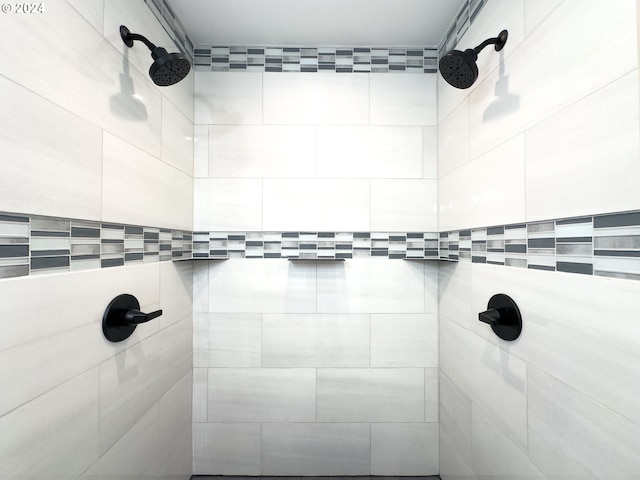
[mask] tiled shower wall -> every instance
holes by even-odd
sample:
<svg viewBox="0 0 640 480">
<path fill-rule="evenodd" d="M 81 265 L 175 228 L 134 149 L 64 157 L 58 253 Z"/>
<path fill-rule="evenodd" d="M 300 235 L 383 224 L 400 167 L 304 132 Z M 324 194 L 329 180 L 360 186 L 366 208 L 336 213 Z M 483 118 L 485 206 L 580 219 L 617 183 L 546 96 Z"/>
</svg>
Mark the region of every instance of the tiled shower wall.
<svg viewBox="0 0 640 480">
<path fill-rule="evenodd" d="M 0 268 L 16 264 L 16 255 L 24 257 L 31 232 L 31 260 L 23 264 L 32 276 L 0 279 L 0 392 L 0 476 L 8 478 L 47 477 L 68 479 L 134 477 L 186 479 L 191 474 L 192 296 L 192 268 L 188 263 L 156 262 L 103 269 L 117 258 L 124 262 L 126 243 L 135 250 L 139 230 L 126 232 L 124 225 L 161 227 L 166 230 L 192 231 L 193 75 L 171 89 L 161 90 L 148 80 L 149 50 L 141 44 L 126 49 L 118 34 L 121 23 L 170 49 L 172 43 L 144 3 L 125 0 L 94 1 L 54 0 L 45 3 L 45 12 L 31 15 L 2 14 L 0 33 L 3 56 L 0 72 L 0 211 L 13 213 L 2 217 Z M 121 292 L 136 295 L 144 311 L 163 309 L 162 317 L 139 327 L 131 338 L 117 345 L 104 340 L 101 329 L 102 314 L 110 301 Z M 106 252 L 101 265 L 99 237 L 101 226 L 105 237 L 119 240 L 120 251 Z M 158 252 L 162 241 L 171 242 L 156 229 Z M 57 272 L 42 276 L 40 267 Z"/>
<path fill-rule="evenodd" d="M 278 239 L 278 253 L 286 257 L 290 240 L 321 239 L 322 232 L 334 232 L 341 240 L 350 231 L 353 257 L 346 261 L 289 262 L 286 258 L 262 258 L 194 261 L 194 474 L 281 475 L 422 475 L 438 473 L 437 352 L 437 269 L 434 263 L 388 259 L 394 232 L 427 232 L 437 231 L 436 128 L 436 78 L 434 74 L 196 72 L 194 232 L 215 232 L 204 236 L 205 251 L 226 245 L 229 256 L 253 256 L 254 238 Z M 386 238 L 385 258 L 374 257 L 373 237 Z M 354 232 L 372 232 L 365 245 Z M 357 258 L 356 247 L 365 246 L 368 257 Z M 286 232 L 296 232 L 297 239 L 288 238 Z"/>
<path fill-rule="evenodd" d="M 637 389 L 640 384 L 640 314 L 636 306 L 640 288 L 635 281 L 601 277 L 636 273 L 634 215 L 600 215 L 614 212 L 637 211 L 640 206 L 640 143 L 637 17 L 637 1 L 621 0 L 613 5 L 603 1 L 490 0 L 457 46 L 465 49 L 508 28 L 509 40 L 499 55 L 489 49 L 479 56 L 480 79 L 467 91 L 456 90 L 438 79 L 439 229 L 450 247 L 446 255 L 460 256 L 462 263 L 440 263 L 440 475 L 444 480 L 483 478 L 636 478 L 640 467 L 640 402 Z M 476 317 L 495 293 L 508 293 L 520 307 L 524 323 L 521 338 L 511 344 L 501 341 Z M 601 33 L 616 31 L 611 43 L 602 44 Z M 486 251 L 472 252 L 475 245 L 486 244 Z M 472 254 L 488 264 L 470 262 Z M 501 231 L 493 225 L 513 226 Z"/>
</svg>

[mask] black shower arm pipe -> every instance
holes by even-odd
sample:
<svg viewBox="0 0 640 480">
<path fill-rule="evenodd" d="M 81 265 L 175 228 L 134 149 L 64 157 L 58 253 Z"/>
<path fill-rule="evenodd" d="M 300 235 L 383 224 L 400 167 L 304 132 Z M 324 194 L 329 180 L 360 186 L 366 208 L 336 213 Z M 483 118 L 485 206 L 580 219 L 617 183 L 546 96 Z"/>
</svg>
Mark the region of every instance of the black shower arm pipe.
<svg viewBox="0 0 640 480">
<path fill-rule="evenodd" d="M 156 49 L 156 45 L 151 42 L 145 37 L 142 35 L 134 33 L 128 33 L 127 35 L 127 39 L 132 41 L 136 40 L 141 41 L 152 51 Z"/>
<path fill-rule="evenodd" d="M 484 48 L 488 46 L 488 45 L 497 44 L 500 42 L 500 37 L 493 37 L 495 38 L 491 38 L 484 41 L 479 45 L 473 49 L 477 54 L 481 52 Z"/>
</svg>

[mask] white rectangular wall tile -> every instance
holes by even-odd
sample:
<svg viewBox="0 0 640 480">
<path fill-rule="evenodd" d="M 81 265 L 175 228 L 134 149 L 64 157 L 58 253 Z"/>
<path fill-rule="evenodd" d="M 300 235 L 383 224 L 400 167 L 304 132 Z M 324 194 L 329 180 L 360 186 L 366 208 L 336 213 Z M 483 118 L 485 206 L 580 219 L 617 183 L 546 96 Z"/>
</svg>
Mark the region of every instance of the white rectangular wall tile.
<svg viewBox="0 0 640 480">
<path fill-rule="evenodd" d="M 62 2 L 45 13 L 47 21 L 43 23 L 40 15 L 13 15 L 3 25 L 3 33 L 20 47 L 22 51 L 10 50 L 4 58 L 3 75 L 39 95 L 155 156 L 161 156 L 161 94 L 146 73 L 148 67 L 141 71 L 129 64 L 122 54 L 124 46 L 121 39 L 117 49 L 105 38 L 68 3 Z M 95 52 L 100 52 L 100 62 L 86 62 L 86 45 L 91 45 Z M 38 55 L 45 43 L 50 45 L 47 55 Z M 47 71 L 48 75 L 38 75 L 33 73 Z M 64 35 L 57 29 L 64 24 Z M 31 62 L 24 62 L 25 55 L 29 55 Z M 119 37 L 117 28 L 113 32 L 114 37 Z"/>
<path fill-rule="evenodd" d="M 390 261 L 386 259 L 366 258 L 354 259 L 347 262 L 332 264 L 321 264 L 317 265 L 318 275 L 317 309 L 319 313 L 424 313 L 424 267 L 422 263 L 399 261 Z"/>
<path fill-rule="evenodd" d="M 423 153 L 422 148 L 422 129 L 418 127 L 378 126 L 318 126 L 317 163 L 317 176 L 329 178 L 422 178 Z"/>
<path fill-rule="evenodd" d="M 500 291 L 510 295 L 517 303 L 526 322 L 523 326 L 523 333 L 516 347 L 510 349 L 511 354 L 543 371 L 623 416 L 640 424 L 640 400 L 630 385 L 640 385 L 640 373 L 636 367 L 639 354 L 633 339 L 640 338 L 639 316 L 634 302 L 640 292 L 640 286 L 634 281 L 514 269 L 503 272 L 504 268 L 486 265 L 474 265 L 472 272 L 474 309 L 483 308 L 492 294 Z M 480 324 L 473 328 L 494 345 L 500 342 Z M 615 315 L 606 314 L 603 298 L 607 298 L 606 305 L 615 305 Z"/>
<path fill-rule="evenodd" d="M 528 385 L 529 397 L 529 454 L 534 463 L 549 477 L 574 477 L 617 478 L 625 480 L 632 480 L 637 474 L 640 464 L 637 447 L 640 436 L 640 427 L 628 419 L 615 413 L 601 404 L 577 392 L 565 384 L 534 368 L 530 368 Z"/>
<path fill-rule="evenodd" d="M 359 314 L 352 315 L 340 314 L 264 314 L 262 326 L 262 367 L 368 367 L 370 355 L 369 342 L 370 328 L 369 315 Z"/>
<path fill-rule="evenodd" d="M 525 0 L 524 6 L 525 8 L 525 32 L 528 36 L 536 28 L 545 21 L 548 16 L 557 6 L 561 4 L 563 0 Z"/>
<path fill-rule="evenodd" d="M 94 125 L 5 78 L 0 76 L 0 88 L 3 92 L 2 107 L 0 111 L 0 144 L 5 160 L 0 163 L 0 200 L 4 211 L 26 212 L 36 214 L 65 216 L 95 220 L 99 220 L 101 215 L 100 187 L 102 170 L 101 130 Z"/>
<path fill-rule="evenodd" d="M 233 312 L 231 313 L 316 313 L 316 266 L 269 259 L 253 259 L 249 261 L 242 259 L 231 259 L 221 263 L 211 262 L 209 274 L 209 312 L 214 313 Z"/>
<path fill-rule="evenodd" d="M 438 343 L 437 334 L 437 315 L 431 314 L 372 314 L 371 319 L 371 367 L 438 367 L 437 348 Z"/>
<path fill-rule="evenodd" d="M 193 474 L 212 475 L 261 475 L 261 425 L 253 423 L 204 423 L 194 425 L 194 445 Z"/>
<path fill-rule="evenodd" d="M 330 125 L 369 125 L 369 80 L 367 75 L 336 75 L 320 73 L 306 73 L 302 75 L 284 75 L 277 73 L 264 73 L 264 124 Z"/>
<path fill-rule="evenodd" d="M 224 179 L 203 178 L 194 180 L 194 231 L 224 231 L 263 230 L 262 214 L 263 202 L 263 182 L 259 179 Z"/>
<path fill-rule="evenodd" d="M 209 391 L 208 418 L 209 422 L 313 422 L 316 418 L 316 369 L 302 368 L 209 368 L 208 385 Z"/>
<path fill-rule="evenodd" d="M 176 106 L 164 97 L 162 99 L 162 159 L 167 163 L 175 167 L 188 175 L 193 176 L 194 172 L 194 131 L 193 122 L 186 117 Z"/>
<path fill-rule="evenodd" d="M 439 461 L 439 473 L 442 478 L 449 480 L 473 480 L 477 479 L 469 463 L 463 458 L 451 439 L 445 431 L 441 429 L 440 433 L 439 452 L 440 456 Z"/>
<path fill-rule="evenodd" d="M 262 475 L 368 475 L 370 471 L 370 430 L 368 424 L 348 424 L 344 423 L 326 424 L 300 423 L 262 424 Z"/>
<path fill-rule="evenodd" d="M 373 369 L 323 369 L 317 369 L 317 421 L 323 422 L 424 422 L 424 370 L 416 368 L 392 369 L 377 368 Z"/>
<path fill-rule="evenodd" d="M 459 455 L 464 458 L 466 462 L 470 464 L 472 460 L 472 403 L 469 397 L 464 394 L 448 376 L 441 371 L 439 378 L 439 414 L 440 428 L 442 433 L 446 432 L 448 439 L 454 446 Z"/>
<path fill-rule="evenodd" d="M 365 180 L 327 179 L 283 179 L 285 180 L 265 179 L 263 183 L 263 231 L 370 231 L 369 213 L 370 204 L 369 197 L 369 182 Z"/>
<path fill-rule="evenodd" d="M 373 423 L 371 427 L 371 475 L 393 475 L 416 476 L 437 475 L 439 471 L 438 460 L 439 451 L 438 446 L 438 423 L 423 423 L 379 424 Z"/>
<path fill-rule="evenodd" d="M 431 127 L 423 127 L 422 131 L 423 133 L 422 137 L 423 155 L 423 178 L 429 178 L 433 179 L 438 177 L 438 133 L 439 127 L 429 126 Z"/>
<path fill-rule="evenodd" d="M 157 309 L 159 305 L 159 269 L 157 264 L 127 267 L 126 273 L 123 269 L 93 270 L 71 274 L 40 277 L 28 277 L 0 282 L 0 296 L 6 300 L 0 305 L 0 316 L 13 319 L 12 328 L 6 331 L 0 340 L 0 383 L 3 393 L 0 397 L 0 414 L 4 414 L 82 373 L 86 369 L 97 365 L 130 346 L 156 332 L 159 325 L 151 324 L 137 330 L 126 344 L 113 345 L 103 338 L 100 325 L 104 310 L 115 296 L 125 291 L 138 297 L 143 311 Z M 61 355 L 71 345 L 74 355 Z M 57 318 L 57 322 L 51 322 L 50 318 Z M 75 305 L 75 309 L 68 309 L 71 304 Z"/>
<path fill-rule="evenodd" d="M 371 183 L 371 231 L 407 232 L 426 232 L 437 231 L 438 216 L 437 207 L 438 186 L 436 180 L 392 179 L 373 179 Z"/>
<path fill-rule="evenodd" d="M 192 417 L 192 421 L 194 424 L 199 423 L 206 423 L 207 419 L 208 395 L 208 370 L 205 368 L 193 368 L 193 382 Z"/>
<path fill-rule="evenodd" d="M 439 264 L 436 262 L 424 262 L 423 266 L 425 274 L 424 277 L 424 292 L 425 302 L 424 313 L 433 313 L 437 314 L 439 310 L 439 302 L 438 298 L 439 290 Z"/>
<path fill-rule="evenodd" d="M 437 156 L 438 176 L 442 177 L 471 161 L 471 155 L 469 143 L 469 101 L 466 97 L 448 116 L 439 123 L 438 128 Z M 445 88 L 454 88 L 447 85 Z"/>
<path fill-rule="evenodd" d="M 193 265 L 189 262 L 162 262 L 160 265 L 160 291 L 161 305 L 163 312 L 162 316 L 157 320 L 159 324 L 159 328 L 162 329 L 192 315 L 193 305 Z"/>
<path fill-rule="evenodd" d="M 8 478 L 17 478 L 33 476 L 49 476 L 66 479 L 76 478 L 98 459 L 98 369 L 94 368 L 34 399 L 0 418 L 0 427 L 3 433 L 0 437 L 0 465 L 2 465 L 2 475 Z"/>
<path fill-rule="evenodd" d="M 194 324 L 194 367 L 261 367 L 262 318 L 260 314 L 237 314 L 225 313 L 223 314 L 196 314 Z"/>
<path fill-rule="evenodd" d="M 439 423 L 439 371 L 437 367 L 424 369 L 425 397 L 425 422 L 430 423 Z"/>
<path fill-rule="evenodd" d="M 421 74 L 419 75 L 369 75 L 371 94 L 370 100 L 371 106 L 371 125 L 417 125 L 424 126 L 437 124 L 436 74 Z"/>
<path fill-rule="evenodd" d="M 178 322 L 106 361 L 100 367 L 100 445 L 102 453 L 108 449 L 140 419 L 142 415 L 156 403 L 171 389 L 174 384 L 184 377 L 192 369 L 192 338 L 191 317 Z"/>
<path fill-rule="evenodd" d="M 261 73 L 209 72 L 198 72 L 195 76 L 195 96 L 194 103 L 195 117 L 194 124 L 222 124 L 226 125 L 257 124 L 262 124 L 263 82 Z"/>
<path fill-rule="evenodd" d="M 102 221 L 158 226 L 188 230 L 192 230 L 192 177 L 124 141 L 105 132 L 103 140 L 103 148 Z"/>
<path fill-rule="evenodd" d="M 535 466 L 527 456 L 527 451 L 516 446 L 505 437 L 502 433 L 490 420 L 485 417 L 480 408 L 472 404 L 472 466 L 475 473 L 483 478 L 523 478 L 527 479 L 546 478 Z M 499 456 L 495 454 L 496 450 L 500 452 Z"/>
<path fill-rule="evenodd" d="M 194 125 L 194 143 L 193 147 L 194 151 L 193 170 L 193 176 L 197 178 L 209 176 L 209 133 L 210 125 Z"/>
<path fill-rule="evenodd" d="M 237 177 L 264 178 L 313 177 L 315 173 L 316 147 L 316 134 L 314 126 L 290 126 L 268 125 L 253 126 L 245 125 L 210 126 L 209 135 L 209 177 Z"/>
<path fill-rule="evenodd" d="M 527 220 L 534 220 L 629 210 L 637 208 L 640 203 L 640 146 L 639 131 L 638 72 L 634 71 L 542 122 L 526 132 L 526 164 Z"/>
<path fill-rule="evenodd" d="M 481 226 L 502 225 L 522 221 L 525 216 L 525 156 L 524 137 L 520 135 L 513 139 L 441 178 L 439 185 L 439 230 L 442 231 Z"/>
<path fill-rule="evenodd" d="M 498 347 L 487 349 L 485 340 L 443 317 L 440 323 L 440 368 L 458 387 L 480 407 L 514 444 L 520 447 L 526 446 L 527 438 L 526 363 L 513 356 L 509 357 L 509 362 L 500 361 L 505 353 Z"/>
</svg>

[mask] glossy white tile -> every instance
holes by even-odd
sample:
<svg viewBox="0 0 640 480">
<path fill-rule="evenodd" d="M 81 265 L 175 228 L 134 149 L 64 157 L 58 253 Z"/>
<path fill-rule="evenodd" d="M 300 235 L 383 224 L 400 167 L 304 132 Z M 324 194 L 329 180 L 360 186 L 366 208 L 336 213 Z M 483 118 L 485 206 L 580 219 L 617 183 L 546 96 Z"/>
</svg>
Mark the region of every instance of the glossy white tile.
<svg viewBox="0 0 640 480">
<path fill-rule="evenodd" d="M 199 124 L 223 124 L 228 125 L 251 124 L 262 124 L 263 82 L 261 73 L 211 72 L 197 72 L 195 76 L 194 123 Z"/>
<path fill-rule="evenodd" d="M 194 125 L 194 145 L 193 176 L 197 178 L 209 176 L 209 133 L 210 125 Z"/>
<path fill-rule="evenodd" d="M 517 303 L 523 316 L 523 334 L 513 345 L 501 345 L 511 356 L 525 361 L 636 423 L 640 423 L 640 399 L 631 385 L 640 385 L 640 374 L 636 367 L 639 355 L 635 339 L 640 338 L 639 315 L 635 307 L 635 299 L 640 292 L 640 286 L 631 281 L 560 273 L 514 269 L 504 272 L 502 267 L 474 265 L 472 273 L 474 309 L 485 307 L 490 296 L 499 291 L 510 295 Z M 474 330 L 493 344 L 502 343 L 483 325 L 475 325 Z M 607 313 L 610 305 L 615 305 L 615 315 Z"/>
<path fill-rule="evenodd" d="M 438 131 L 439 127 L 431 127 L 422 127 L 423 168 L 423 178 L 427 178 L 434 179 L 438 177 Z"/>
<path fill-rule="evenodd" d="M 525 141 L 522 134 L 505 143 L 441 178 L 439 185 L 439 230 L 450 230 L 521 222 L 525 217 L 525 202 L 528 209 L 531 204 L 528 187 L 525 201 Z M 547 177 L 545 191 L 549 183 Z M 527 175 L 529 170 L 527 165 Z"/>
<path fill-rule="evenodd" d="M 203 178 L 194 180 L 194 231 L 234 231 L 255 230 L 259 231 L 263 229 L 262 211 L 263 207 L 263 182 L 259 179 L 223 179 Z"/>
<path fill-rule="evenodd" d="M 441 318 L 445 317 L 449 320 L 455 322 L 468 329 L 471 328 L 472 315 L 471 314 L 471 298 L 469 294 L 471 287 L 471 266 L 466 263 L 444 263 L 440 262 L 438 271 L 439 285 L 439 300 L 438 305 Z"/>
<path fill-rule="evenodd" d="M 108 450 L 126 432 L 164 395 L 192 369 L 192 339 L 191 318 L 188 317 L 168 327 L 145 340 L 134 345 L 100 365 L 100 442 L 101 452 Z"/>
<path fill-rule="evenodd" d="M 369 343 L 370 329 L 369 315 L 361 314 L 264 314 L 262 324 L 262 367 L 368 367 L 370 355 Z"/>
<path fill-rule="evenodd" d="M 527 398 L 526 394 L 527 370 L 526 364 L 514 356 L 510 356 L 498 346 L 488 345 L 486 340 L 443 317 L 440 323 L 440 368 L 457 386 L 463 393 L 473 400 L 502 432 L 518 447 L 524 448 L 527 443 Z"/>
<path fill-rule="evenodd" d="M 222 126 L 211 126 L 209 132 L 209 177 L 289 178 L 315 177 L 316 143 L 316 132 L 313 126 L 247 125 L 226 125 Z"/>
<path fill-rule="evenodd" d="M 265 124 L 300 125 L 369 125 L 369 80 L 367 75 L 334 75 L 322 73 L 306 73 L 302 75 L 284 75 L 280 73 L 263 73 L 264 99 L 263 103 Z"/>
<path fill-rule="evenodd" d="M 391 475 L 414 476 L 437 475 L 439 471 L 438 460 L 439 453 L 438 442 L 438 423 L 412 423 L 392 424 L 372 423 L 371 428 L 371 475 Z"/>
<path fill-rule="evenodd" d="M 637 207 L 640 201 L 640 163 L 636 160 L 640 154 L 639 128 L 638 73 L 634 71 L 540 123 L 526 132 L 526 163 L 527 221 L 629 210 Z M 602 162 L 604 156 L 610 160 Z"/>
<path fill-rule="evenodd" d="M 442 177 L 470 161 L 471 157 L 469 142 L 469 102 L 467 97 L 438 125 L 437 157 L 438 173 L 439 177 Z"/>
<path fill-rule="evenodd" d="M 466 462 L 470 464 L 472 460 L 472 400 L 460 390 L 455 384 L 442 370 L 439 377 L 439 419 L 441 432 L 446 432 L 449 441 L 454 445 L 456 450 L 460 456 L 464 458 Z"/>
<path fill-rule="evenodd" d="M 208 378 L 208 422 L 311 422 L 316 420 L 316 370 L 309 368 L 210 368 Z"/>
<path fill-rule="evenodd" d="M 350 424 L 346 423 L 326 424 L 300 423 L 274 423 L 262 425 L 262 475 L 368 475 L 370 471 L 370 430 L 368 424 Z"/>
<path fill-rule="evenodd" d="M 476 405 L 472 405 L 472 466 L 475 473 L 482 478 L 494 478 L 525 479 L 546 478 L 531 461 L 527 455 L 527 448 L 523 449 L 513 444 L 483 413 Z"/>
<path fill-rule="evenodd" d="M 113 344 L 104 339 L 101 329 L 102 317 L 107 306 L 115 296 L 125 291 L 137 297 L 143 309 L 157 309 L 159 305 L 159 268 L 157 264 L 126 267 L 128 269 L 106 269 L 39 277 L 25 277 L 0 282 L 0 296 L 6 300 L 0 305 L 0 316 L 13 319 L 11 329 L 6 330 L 0 341 L 0 383 L 3 393 L 0 397 L 0 415 L 5 413 L 73 378 L 89 368 L 96 366 L 121 351 L 158 331 L 158 324 L 150 324 L 140 328 L 124 343 Z M 50 318 L 56 318 L 57 322 L 51 322 Z"/>
<path fill-rule="evenodd" d="M 198 475 L 261 475 L 261 425 L 254 423 L 203 423 L 194 425 L 194 451 L 193 474 Z"/>
<path fill-rule="evenodd" d="M 102 215 L 102 221 L 118 223 L 128 223 L 138 225 L 149 225 L 188 230 L 192 229 L 193 204 L 192 199 L 192 178 L 188 175 L 124 141 L 105 132 L 103 139 Z"/>
<path fill-rule="evenodd" d="M 312 264 L 298 264 L 270 259 L 253 259 L 249 261 L 242 259 L 231 259 L 224 262 L 210 262 L 209 279 L 209 312 L 214 313 L 316 313 L 316 266 Z"/>
<path fill-rule="evenodd" d="M 424 313 L 438 313 L 439 309 L 439 302 L 438 298 L 439 292 L 439 262 L 422 262 L 425 274 L 424 277 L 424 292 L 425 302 Z"/>
<path fill-rule="evenodd" d="M 374 179 L 370 181 L 371 201 L 371 231 L 407 232 L 427 232 L 438 231 L 438 212 L 437 201 L 438 192 L 437 179 Z"/>
<path fill-rule="evenodd" d="M 193 310 L 194 314 L 201 312 L 209 312 L 209 270 L 211 262 L 202 260 L 193 263 Z"/>
<path fill-rule="evenodd" d="M 321 126 L 317 128 L 318 134 L 317 159 L 317 176 L 329 178 L 422 178 L 423 153 L 422 148 L 422 131 L 421 127 L 405 126 Z"/>
<path fill-rule="evenodd" d="M 371 367 L 438 367 L 437 348 L 438 344 L 437 333 L 437 315 L 433 314 L 372 314 L 371 319 Z"/>
<path fill-rule="evenodd" d="M 95 220 L 99 220 L 101 215 L 101 201 L 100 192 L 102 152 L 101 146 L 102 136 L 100 129 L 94 125 L 7 79 L 0 75 L 0 89 L 4 92 L 0 114 L 0 144 L 6 161 L 0 162 L 0 200 L 3 211 L 26 212 L 36 214 L 64 216 Z"/>
<path fill-rule="evenodd" d="M 158 418 L 159 458 L 155 465 L 155 474 L 162 475 L 180 475 L 184 478 L 191 475 L 192 469 L 192 413 L 193 379 L 192 374 L 190 370 L 183 378 L 176 383 L 158 403 Z"/>
<path fill-rule="evenodd" d="M 238 314 L 225 313 L 221 314 L 196 314 L 194 325 L 194 367 L 261 367 L 261 361 L 262 319 L 260 314 Z"/>
<path fill-rule="evenodd" d="M 560 381 L 534 368 L 530 368 L 528 385 L 529 397 L 529 454 L 534 463 L 550 478 L 574 477 L 613 478 L 624 480 L 632 480 L 637 474 L 640 464 L 637 448 L 640 431 L 639 425 L 612 411 L 605 406 L 579 393 Z"/>
<path fill-rule="evenodd" d="M 68 0 L 68 3 L 74 7 L 93 27 L 101 33 L 103 29 L 104 19 L 104 0 Z"/>
<path fill-rule="evenodd" d="M 425 396 L 425 422 L 430 423 L 439 423 L 439 372 L 438 368 L 424 368 Z"/>
<path fill-rule="evenodd" d="M 162 160 L 190 176 L 194 176 L 194 129 L 193 122 L 186 117 L 176 106 L 163 96 L 162 101 Z"/>
<path fill-rule="evenodd" d="M 76 478 L 98 459 L 98 369 L 94 368 L 85 372 L 12 411 L 0 418 L 0 427 L 3 433 L 0 437 L 0 465 L 2 465 L 2 476 L 9 478 L 53 477 L 66 479 Z M 3 388 L 3 393 L 11 389 Z"/>
<path fill-rule="evenodd" d="M 417 75 L 369 75 L 370 87 L 371 125 L 411 125 L 428 126 L 437 125 L 436 74 L 421 74 Z"/>
<path fill-rule="evenodd" d="M 439 452 L 440 456 L 439 461 L 439 473 L 441 477 L 447 480 L 474 480 L 477 478 L 473 472 L 468 462 L 463 458 L 446 431 L 442 430 L 440 432 Z"/>
<path fill-rule="evenodd" d="M 370 231 L 370 213 L 369 184 L 368 180 L 345 179 L 264 179 L 263 184 L 263 230 L 271 231 Z"/>
<path fill-rule="evenodd" d="M 563 0 L 525 0 L 524 6 L 525 8 L 524 15 L 525 13 L 525 32 L 527 36 L 536 28 L 545 21 L 548 16 L 557 6 L 561 4 Z"/>
<path fill-rule="evenodd" d="M 205 368 L 196 368 L 194 365 L 193 372 L 193 388 L 192 411 L 192 419 L 193 423 L 204 423 L 207 421 L 208 391 L 208 370 Z"/>
<path fill-rule="evenodd" d="M 344 368 L 334 369 L 322 368 L 317 370 L 317 421 L 323 422 L 424 422 L 424 370 L 417 368 L 386 368 L 356 369 Z"/>
<path fill-rule="evenodd" d="M 192 262 L 162 262 L 160 265 L 160 290 L 161 306 L 163 313 L 161 317 L 157 320 L 161 329 L 192 315 L 193 305 L 193 266 Z"/>
</svg>

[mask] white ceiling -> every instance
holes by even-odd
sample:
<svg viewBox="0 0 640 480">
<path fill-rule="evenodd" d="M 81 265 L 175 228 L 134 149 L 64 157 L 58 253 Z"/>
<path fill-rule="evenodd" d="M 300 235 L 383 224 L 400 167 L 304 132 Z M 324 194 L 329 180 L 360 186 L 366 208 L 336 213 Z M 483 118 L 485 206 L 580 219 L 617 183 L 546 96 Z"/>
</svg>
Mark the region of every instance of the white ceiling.
<svg viewBox="0 0 640 480">
<path fill-rule="evenodd" d="M 344 46 L 415 46 L 438 45 L 465 0 L 169 0 L 169 4 L 183 24 L 194 45 L 203 45 Z"/>
</svg>

